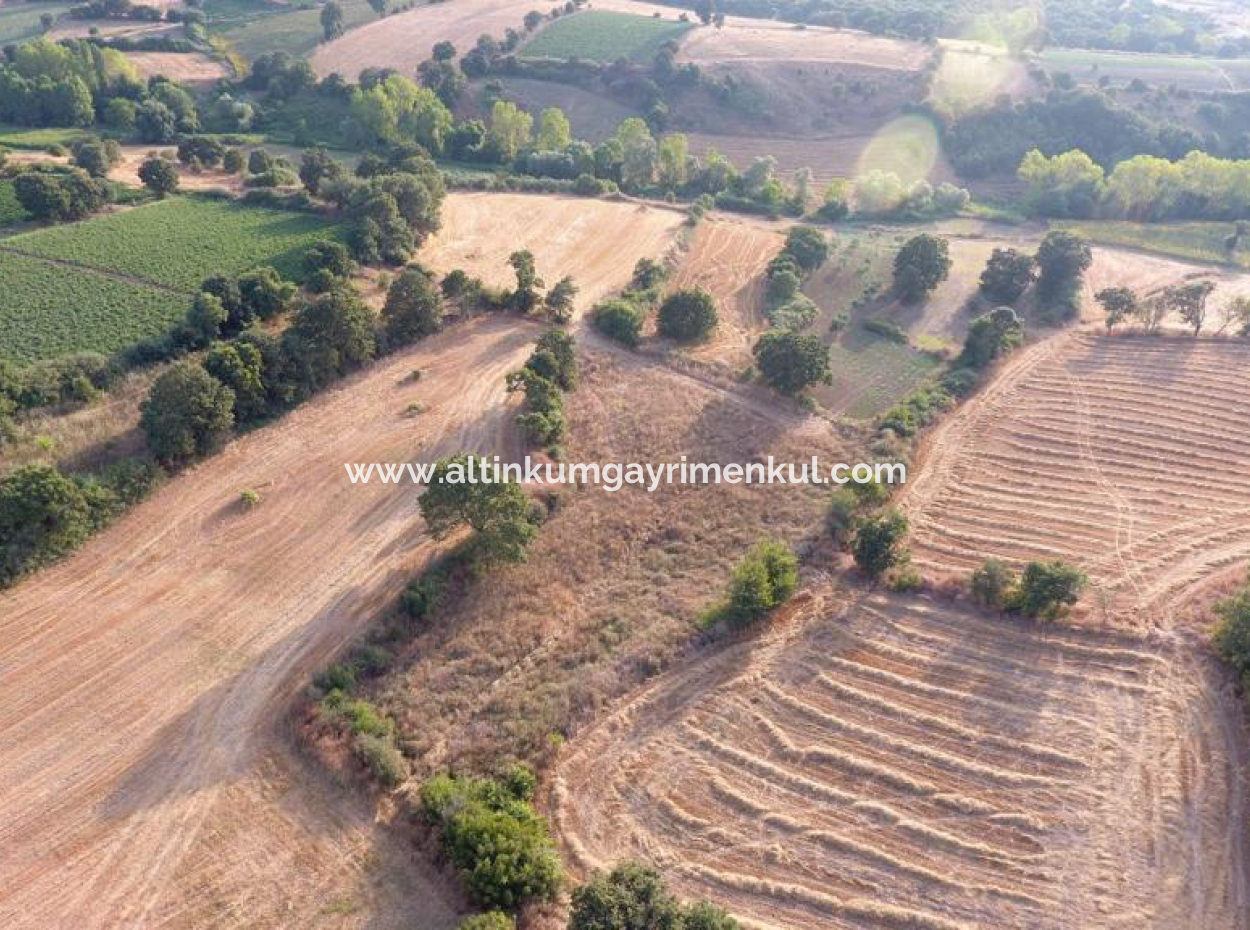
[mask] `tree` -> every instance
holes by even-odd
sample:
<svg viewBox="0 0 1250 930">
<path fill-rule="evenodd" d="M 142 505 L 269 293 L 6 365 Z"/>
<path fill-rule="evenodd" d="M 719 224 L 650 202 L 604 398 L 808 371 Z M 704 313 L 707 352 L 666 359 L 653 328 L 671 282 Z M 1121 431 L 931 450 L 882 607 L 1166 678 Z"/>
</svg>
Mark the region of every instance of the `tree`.
<svg viewBox="0 0 1250 930">
<path fill-rule="evenodd" d="M 995 248 L 980 277 L 980 291 L 989 299 L 1002 304 L 1013 305 L 1024 293 L 1032 283 L 1035 277 L 1035 265 L 1032 257 L 1010 248 Z"/>
<path fill-rule="evenodd" d="M 376 350 L 375 315 L 350 285 L 336 282 L 326 293 L 300 307 L 284 336 L 284 345 L 297 391 L 311 394 L 337 378 L 358 368 L 374 356 Z"/>
<path fill-rule="evenodd" d="M 579 291 L 571 276 L 565 276 L 558 281 L 547 294 L 544 302 L 547 312 L 553 321 L 563 325 L 571 320 L 574 306 L 574 299 Z"/>
<path fill-rule="evenodd" d="M 537 531 L 529 517 L 529 501 L 522 488 L 512 481 L 482 482 L 488 464 L 486 459 L 461 455 L 438 462 L 429 484 L 419 499 L 419 508 L 434 539 L 444 539 L 457 529 L 467 525 L 472 532 L 470 547 L 475 561 L 486 563 L 523 561 L 526 548 Z M 471 467 L 477 475 L 477 483 L 468 483 L 468 471 Z"/>
<path fill-rule="evenodd" d="M 1101 290 L 1094 295 L 1097 302 L 1103 307 L 1106 328 L 1109 332 L 1126 319 L 1138 316 L 1140 312 L 1137 295 L 1132 289 L 1125 287 L 1114 287 Z"/>
<path fill-rule="evenodd" d="M 330 0 L 321 8 L 320 19 L 325 41 L 330 41 L 344 34 L 344 16 L 342 8 L 336 0 Z"/>
<path fill-rule="evenodd" d="M 304 264 L 310 274 L 324 270 L 336 278 L 346 278 L 354 271 L 354 263 L 347 247 L 340 242 L 332 240 L 325 240 L 312 244 L 304 254 Z"/>
<path fill-rule="evenodd" d="M 845 180 L 835 179 L 829 183 L 824 192 L 822 205 L 816 213 L 821 219 L 831 222 L 836 222 L 845 218 L 850 212 L 850 200 L 848 192 L 849 185 Z"/>
<path fill-rule="evenodd" d="M 829 242 L 823 232 L 811 226 L 795 225 L 788 230 L 783 251 L 792 257 L 802 272 L 811 273 L 824 264 L 829 254 Z"/>
<path fill-rule="evenodd" d="M 436 332 L 441 328 L 443 320 L 443 307 L 441 294 L 425 271 L 415 268 L 408 268 L 392 281 L 382 312 L 382 318 L 387 347 L 391 349 L 408 344 Z"/>
<path fill-rule="evenodd" d="M 1046 562 L 1031 562 L 1026 565 L 1020 581 L 1016 599 L 1020 612 L 1029 617 L 1053 619 L 1067 606 L 1076 603 L 1088 580 L 1086 575 L 1079 569 L 1060 560 Z"/>
<path fill-rule="evenodd" d="M 208 345 L 218 338 L 228 318 L 228 312 L 218 296 L 202 290 L 195 298 L 182 326 L 176 333 L 176 341 L 185 349 L 197 349 Z"/>
<path fill-rule="evenodd" d="M 0 588 L 10 584 L 25 571 L 65 554 L 84 541 L 92 529 L 91 508 L 79 484 L 50 465 L 36 464 L 19 466 L 0 479 Z"/>
<path fill-rule="evenodd" d="M 558 330 L 549 330 L 539 337 L 534 351 L 526 362 L 525 368 L 556 385 L 561 391 L 572 391 L 576 385 L 576 361 L 573 337 L 566 332 Z"/>
<path fill-rule="evenodd" d="M 455 59 L 457 52 L 453 43 L 449 41 L 438 41 L 432 48 L 432 58 L 436 61 L 449 61 Z"/>
<path fill-rule="evenodd" d="M 765 540 L 757 544 L 736 568 L 731 582 L 728 600 L 721 614 L 732 626 L 743 626 L 756 622 L 789 599 L 798 585 L 798 559 L 785 544 L 770 540 Z"/>
<path fill-rule="evenodd" d="M 904 303 L 916 303 L 925 299 L 947 276 L 952 265 L 946 240 L 927 234 L 920 234 L 907 241 L 896 255 L 894 262 L 894 289 Z"/>
<path fill-rule="evenodd" d="M 243 154 L 241 150 L 237 148 L 229 148 L 224 153 L 222 159 L 222 170 L 231 175 L 237 174 L 241 172 L 245 166 L 245 162 Z"/>
<path fill-rule="evenodd" d="M 110 192 L 107 184 L 100 179 L 92 177 L 80 168 L 58 166 L 48 169 L 34 168 L 21 171 L 13 180 L 14 194 L 25 211 L 36 219 L 69 220 L 80 219 L 101 208 L 108 202 Z"/>
<path fill-rule="evenodd" d="M 458 924 L 456 930 L 515 930 L 516 924 L 512 916 L 500 911 L 491 911 L 484 913 L 473 915 L 465 919 Z"/>
<path fill-rule="evenodd" d="M 255 320 L 268 321 L 286 312 L 292 304 L 297 290 L 294 284 L 283 279 L 273 267 L 263 266 L 239 276 L 237 280 L 238 297 L 240 310 L 236 317 L 238 328 L 242 329 Z"/>
<path fill-rule="evenodd" d="M 538 291 L 545 286 L 543 280 L 537 275 L 533 253 L 527 250 L 518 250 L 511 254 L 508 261 L 515 273 L 517 284 L 511 298 L 513 306 L 523 313 L 530 313 L 537 304 L 539 298 Z"/>
<path fill-rule="evenodd" d="M 991 362 L 1021 345 L 1024 339 L 1024 332 L 1018 316 L 1010 307 L 998 307 L 976 319 L 970 327 L 955 367 L 967 367 L 980 370 L 988 366 Z"/>
<path fill-rule="evenodd" d="M 533 121 L 533 117 L 510 101 L 496 100 L 492 106 L 485 139 L 485 144 L 496 160 L 502 163 L 509 163 L 515 160 L 521 149 L 530 143 Z"/>
<path fill-rule="evenodd" d="M 73 147 L 74 163 L 94 178 L 104 178 L 121 159 L 121 148 L 115 140 L 97 140 L 78 141 Z"/>
<path fill-rule="evenodd" d="M 1215 288 L 1214 281 L 1200 281 L 1166 288 L 1164 294 L 1164 300 L 1168 307 L 1192 328 L 1196 339 L 1206 321 L 1207 307 L 1207 299 Z"/>
<path fill-rule="evenodd" d="M 387 6 L 388 0 L 368 0 L 368 4 L 375 14 L 380 18 L 385 17 L 387 10 Z"/>
<path fill-rule="evenodd" d="M 535 142 L 535 147 L 540 150 L 553 151 L 562 151 L 569 146 L 572 141 L 572 136 L 570 123 L 563 111 L 557 107 L 552 107 L 543 110 L 540 116 L 538 133 Z"/>
<path fill-rule="evenodd" d="M 983 607 L 993 610 L 1004 610 L 1010 607 L 1014 593 L 1016 578 L 1009 566 L 1002 562 L 994 559 L 989 559 L 972 572 L 969 581 L 969 591 L 974 601 Z"/>
<path fill-rule="evenodd" d="M 140 425 L 155 457 L 164 464 L 178 466 L 208 454 L 220 446 L 227 437 L 234 422 L 233 409 L 235 397 L 231 390 L 194 362 L 185 361 L 174 364 L 157 378 L 141 407 Z"/>
<path fill-rule="evenodd" d="M 1076 290 L 1081 277 L 1092 261 L 1092 253 L 1087 243 L 1080 237 L 1065 231 L 1052 231 L 1045 236 L 1039 247 L 1036 258 L 1039 269 L 1038 292 L 1043 301 L 1052 301 Z"/>
<path fill-rule="evenodd" d="M 692 162 L 689 153 L 688 139 L 685 135 L 678 133 L 665 136 L 658 144 L 657 159 L 659 181 L 662 186 L 671 191 L 678 191 L 686 185 L 689 179 L 689 169 Z"/>
<path fill-rule="evenodd" d="M 790 329 L 773 329 L 763 334 L 752 349 L 755 363 L 766 382 L 784 394 L 794 394 L 816 383 L 832 383 L 829 359 L 829 348 L 818 336 L 800 334 Z"/>
<path fill-rule="evenodd" d="M 319 146 L 312 149 L 305 150 L 302 156 L 299 175 L 301 181 L 310 194 L 316 195 L 319 193 L 322 183 L 328 179 L 339 177 L 344 174 L 344 170 L 328 153 L 324 147 Z"/>
<path fill-rule="evenodd" d="M 603 301 L 593 309 L 591 319 L 595 328 L 610 338 L 631 348 L 636 347 L 640 340 L 642 327 L 645 317 L 645 310 L 634 302 L 621 298 Z"/>
<path fill-rule="evenodd" d="M 860 570 L 873 580 L 879 579 L 890 569 L 905 562 L 907 558 L 905 540 L 909 525 L 906 516 L 892 507 L 875 516 L 866 518 L 858 529 L 852 548 L 854 559 Z"/>
<path fill-rule="evenodd" d="M 178 129 L 175 114 L 168 106 L 158 100 L 148 98 L 135 109 L 134 120 L 136 133 L 140 142 L 151 144 L 169 144 L 176 140 Z"/>
<path fill-rule="evenodd" d="M 266 414 L 266 395 L 263 380 L 263 364 L 260 350 L 254 345 L 244 342 L 233 342 L 214 345 L 203 361 L 204 370 L 232 391 L 234 395 L 234 415 L 237 423 L 251 422 Z"/>
<path fill-rule="evenodd" d="M 220 141 L 210 136 L 186 136 L 178 143 L 177 156 L 179 161 L 194 168 L 205 167 L 213 167 L 219 164 L 225 152 L 225 148 Z"/>
<path fill-rule="evenodd" d="M 172 163 L 156 154 L 148 156 L 140 166 L 138 175 L 143 184 L 159 198 L 163 198 L 177 190 L 179 185 L 179 177 L 176 169 Z"/>
<path fill-rule="evenodd" d="M 701 288 L 695 288 L 675 291 L 666 297 L 659 307 L 658 328 L 660 335 L 680 342 L 693 342 L 705 339 L 719 322 L 714 299 L 711 294 Z"/>
</svg>

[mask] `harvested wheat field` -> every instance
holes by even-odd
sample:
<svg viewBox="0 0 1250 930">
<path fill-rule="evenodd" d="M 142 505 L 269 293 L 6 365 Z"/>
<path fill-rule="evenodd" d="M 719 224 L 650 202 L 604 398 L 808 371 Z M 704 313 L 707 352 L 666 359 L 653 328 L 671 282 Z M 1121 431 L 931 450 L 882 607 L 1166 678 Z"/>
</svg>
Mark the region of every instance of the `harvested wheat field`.
<svg viewBox="0 0 1250 930">
<path fill-rule="evenodd" d="M 667 252 L 685 215 L 678 210 L 632 203 L 524 194 L 464 193 L 449 195 L 442 210 L 442 228 L 423 248 L 421 260 L 439 272 L 460 268 L 494 286 L 512 285 L 516 279 L 507 259 L 514 250 L 527 249 L 533 253 L 539 274 L 549 286 L 565 275 L 572 275 L 579 289 L 577 308 L 582 309 L 628 282 L 635 263 L 642 256 L 660 257 Z"/>
<path fill-rule="evenodd" d="M 388 841 L 367 811 L 293 765 L 280 736 L 284 711 L 310 674 L 393 598 L 432 551 L 416 512 L 416 486 L 350 487 L 343 462 L 427 460 L 467 449 L 511 455 L 518 451 L 503 379 L 529 352 L 539 329 L 520 321 L 496 318 L 464 324 L 389 357 L 171 481 L 72 556 L 0 595 L 0 640 L 6 644 L 0 687 L 0 872 L 0 924 L 6 928 L 225 927 L 448 927 L 458 906 L 403 847 Z M 631 265 L 664 237 L 632 236 L 629 220 L 612 225 L 613 210 L 637 223 L 635 206 L 603 204 L 598 218 L 607 229 L 625 233 L 608 262 L 578 234 L 561 239 L 559 223 L 539 223 L 547 239 L 539 258 L 587 278 L 587 290 L 609 286 L 608 274 Z M 530 216 L 564 212 L 560 202 L 529 198 Z M 246 509 L 238 498 L 249 488 L 260 494 L 261 504 Z M 419 417 L 405 412 L 414 402 L 425 408 Z"/>
<path fill-rule="evenodd" d="M 849 64 L 882 69 L 915 71 L 924 67 L 933 52 L 923 44 L 853 31 L 810 26 L 800 28 L 788 23 L 727 16 L 724 29 L 700 28 L 691 31 L 681 47 L 680 58 L 700 64 L 770 61 Z"/>
<path fill-rule="evenodd" d="M 350 81 L 355 81 L 360 71 L 366 67 L 393 68 L 407 75 L 413 74 L 420 63 L 430 57 L 433 45 L 441 41 L 451 41 L 461 54 L 471 49 L 479 36 L 485 34 L 500 38 L 508 28 L 521 30 L 523 17 L 534 5 L 523 0 L 456 0 L 452 2 L 419 4 L 412 9 L 370 22 L 332 41 L 318 45 L 310 60 L 319 78 L 337 72 Z"/>
<path fill-rule="evenodd" d="M 819 581 L 774 621 L 773 630 L 657 680 L 574 743 L 559 769 L 552 800 L 571 860 L 584 871 L 633 856 L 658 865 L 688 897 L 710 897 L 755 928 L 1015 928 L 1138 927 L 1235 928 L 1244 926 L 1239 733 L 1220 729 L 1236 712 L 1234 699 L 1206 691 L 1189 663 L 1170 664 L 1163 649 L 1130 636 L 1038 629 L 913 598 L 845 592 Z"/>
<path fill-rule="evenodd" d="M 1035 558 L 1064 558 L 1081 564 L 1097 583 L 1096 607 L 1144 626 L 1160 622 L 1151 607 L 1164 603 L 1169 595 L 1215 570 L 1250 557 L 1250 512 L 1246 504 L 1250 483 L 1242 465 L 1250 452 L 1250 413 L 1239 400 L 1250 392 L 1250 350 L 1244 344 L 1179 336 L 1104 335 L 1085 331 L 1061 335 L 1019 352 L 988 390 L 965 404 L 932 438 L 925 469 L 910 482 L 905 502 L 912 518 L 913 559 L 921 570 L 961 574 L 989 556 L 1016 563 Z"/>
<path fill-rule="evenodd" d="M 765 267 L 780 252 L 784 242 L 783 225 L 719 215 L 701 222 L 687 252 L 683 254 L 669 282 L 670 289 L 704 288 L 716 298 L 719 321 L 708 342 L 688 350 L 692 357 L 738 370 L 751 363 L 751 348 L 760 334 L 769 327 L 764 304 Z"/>
<path fill-rule="evenodd" d="M 131 52 L 126 55 L 136 67 L 140 75 L 145 78 L 158 75 L 170 78 L 191 86 L 204 86 L 232 76 L 230 68 L 221 61 L 201 52 Z"/>
</svg>

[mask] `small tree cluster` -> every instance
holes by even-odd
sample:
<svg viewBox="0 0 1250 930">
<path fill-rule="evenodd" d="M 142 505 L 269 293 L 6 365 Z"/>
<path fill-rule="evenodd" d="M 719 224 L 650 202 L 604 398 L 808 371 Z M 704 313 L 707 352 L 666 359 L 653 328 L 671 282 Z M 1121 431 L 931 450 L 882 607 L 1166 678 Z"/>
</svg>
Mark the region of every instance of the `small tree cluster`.
<svg viewBox="0 0 1250 930">
<path fill-rule="evenodd" d="M 1045 562 L 1029 561 L 1019 579 L 1006 563 L 991 558 L 971 573 L 969 581 L 970 594 L 977 603 L 988 609 L 1021 614 L 1029 618 L 1055 619 L 1068 607 L 1076 603 L 1088 581 L 1087 576 L 1079 569 L 1060 560 Z"/>
<path fill-rule="evenodd" d="M 1064 231 L 1052 231 L 1044 237 L 1036 255 L 1036 262 L 1039 270 L 1037 292 L 1040 306 L 1053 322 L 1067 322 L 1079 316 L 1079 297 L 1081 280 L 1085 271 L 1092 262 L 1092 253 L 1087 243 L 1080 236 Z"/>
<path fill-rule="evenodd" d="M 576 370 L 573 337 L 563 331 L 551 330 L 541 336 L 534 351 L 523 368 L 508 375 L 508 391 L 524 391 L 526 410 L 517 417 L 517 422 L 530 442 L 538 445 L 551 446 L 563 439 L 566 428 L 562 392 L 570 390 L 576 385 Z"/>
<path fill-rule="evenodd" d="M 832 374 L 829 361 L 829 347 L 816 335 L 798 333 L 791 329 L 772 329 L 761 336 L 752 349 L 756 365 L 763 379 L 770 385 L 785 394 L 795 394 L 816 383 L 832 384 Z"/>
<path fill-rule="evenodd" d="M 734 628 L 747 626 L 759 621 L 790 598 L 798 585 L 798 559 L 787 545 L 773 540 L 763 540 L 757 544 L 737 566 L 731 580 L 729 593 L 725 602 L 710 613 L 707 619 L 710 624 L 721 621 Z"/>
<path fill-rule="evenodd" d="M 675 341 L 688 343 L 705 340 L 719 322 L 714 297 L 700 287 L 671 292 L 662 302 L 659 308 L 658 329 L 660 335 Z"/>
<path fill-rule="evenodd" d="M 441 832 L 443 850 L 460 875 L 470 898 L 481 907 L 513 912 L 529 902 L 554 899 L 563 880 L 563 872 L 545 820 L 533 809 L 534 776 L 518 765 L 500 779 L 481 779 L 439 775 L 427 781 L 420 791 L 421 811 Z"/>
<path fill-rule="evenodd" d="M 1034 257 L 1010 248 L 994 248 L 980 277 L 980 293 L 993 302 L 1005 305 L 1014 305 L 1037 277 Z"/>
<path fill-rule="evenodd" d="M 895 509 L 887 509 L 863 519 L 857 530 L 852 545 L 852 553 L 857 566 L 867 577 L 875 581 L 883 577 L 892 569 L 906 564 L 909 558 L 906 541 L 909 524 L 905 515 Z"/>
<path fill-rule="evenodd" d="M 785 245 L 782 250 L 768 265 L 765 293 L 767 312 L 772 325 L 800 331 L 813 320 L 817 312 L 815 304 L 805 295 L 800 292 L 801 281 L 825 262 L 829 253 L 829 241 L 821 231 L 809 226 L 794 226 L 788 231 Z"/>
<path fill-rule="evenodd" d="M 598 873 L 585 884 L 574 890 L 567 930 L 738 930 L 739 924 L 723 910 L 707 902 L 684 905 L 670 893 L 662 876 L 655 870 L 637 863 L 629 862 L 617 866 L 608 874 Z"/>
<path fill-rule="evenodd" d="M 595 328 L 610 338 L 631 348 L 638 346 L 647 315 L 658 303 L 660 291 L 669 272 L 666 266 L 651 259 L 643 258 L 636 263 L 630 285 L 618 296 L 597 304 L 591 312 L 591 321 Z"/>
</svg>

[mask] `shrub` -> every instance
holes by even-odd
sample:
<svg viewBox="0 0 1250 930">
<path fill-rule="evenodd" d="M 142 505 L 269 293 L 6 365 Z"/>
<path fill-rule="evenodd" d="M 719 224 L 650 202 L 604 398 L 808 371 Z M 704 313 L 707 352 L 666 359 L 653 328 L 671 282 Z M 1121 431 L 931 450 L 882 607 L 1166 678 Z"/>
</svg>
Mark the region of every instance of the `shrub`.
<svg viewBox="0 0 1250 930">
<path fill-rule="evenodd" d="M 738 924 L 724 910 L 702 901 L 685 908 L 669 891 L 663 878 L 656 870 L 638 863 L 628 862 L 616 867 L 608 874 L 599 873 L 574 891 L 567 930 L 737 930 Z"/>
<path fill-rule="evenodd" d="M 989 610 L 1006 610 L 1010 608 L 1014 594 L 1016 578 L 1009 566 L 999 560 L 989 559 L 972 572 L 969 581 L 969 590 L 973 601 Z"/>
<path fill-rule="evenodd" d="M 1019 582 L 1018 594 L 1014 599 L 1014 605 L 1024 616 L 1047 619 L 1052 619 L 1058 616 L 1064 609 L 1077 601 L 1088 580 L 1084 572 L 1059 560 L 1047 562 L 1031 562 L 1027 564 Z"/>
<path fill-rule="evenodd" d="M 401 784 L 409 777 L 409 765 L 390 738 L 366 734 L 356 738 L 355 743 L 356 752 L 370 773 L 383 787 L 394 788 Z"/>
<path fill-rule="evenodd" d="M 960 355 L 956 361 L 957 366 L 975 369 L 983 369 L 996 359 L 1010 352 L 1024 342 L 1024 330 L 1014 310 L 1009 307 L 999 307 L 975 319 L 970 328 Z"/>
<path fill-rule="evenodd" d="M 382 312 L 382 320 L 388 349 L 403 346 L 436 332 L 442 327 L 444 310 L 441 295 L 430 278 L 421 269 L 409 268 L 404 271 L 391 283 Z"/>
<path fill-rule="evenodd" d="M 893 567 L 905 563 L 907 556 L 905 540 L 908 529 L 908 519 L 897 510 L 890 509 L 865 520 L 857 531 L 853 545 L 853 556 L 858 567 L 871 579 L 878 579 Z"/>
<path fill-rule="evenodd" d="M 260 493 L 253 489 L 246 489 L 240 493 L 240 503 L 247 509 L 251 509 L 259 505 L 261 498 Z"/>
<path fill-rule="evenodd" d="M 1220 658 L 1231 666 L 1244 682 L 1250 687 L 1250 584 L 1243 584 L 1233 595 L 1217 603 L 1213 609 L 1218 619 L 1213 632 L 1213 645 Z"/>
<path fill-rule="evenodd" d="M 512 776 L 503 781 L 441 775 L 429 780 L 420 790 L 421 810 L 430 821 L 441 828 L 443 849 L 458 871 L 471 899 L 480 907 L 514 910 L 531 900 L 551 900 L 556 894 L 563 878 L 560 863 L 545 822 L 531 807 L 532 780 Z"/>
<path fill-rule="evenodd" d="M 474 915 L 465 919 L 457 926 L 457 930 L 515 930 L 515 919 L 508 914 L 498 911 L 491 911 L 486 913 Z"/>
<path fill-rule="evenodd" d="M 681 342 L 694 342 L 706 338 L 717 324 L 718 318 L 714 300 L 710 293 L 700 288 L 675 291 L 662 301 L 659 311 L 658 327 L 660 335 Z"/>
<path fill-rule="evenodd" d="M 894 322 L 880 318 L 874 317 L 864 321 L 863 326 L 865 330 L 899 344 L 905 345 L 909 343 L 909 335 Z"/>
<path fill-rule="evenodd" d="M 732 626 L 740 627 L 759 621 L 771 611 L 785 602 L 793 594 L 798 582 L 798 560 L 791 550 L 780 542 L 766 540 L 757 544 L 735 569 L 726 603 L 711 615 L 712 620 L 723 619 Z"/>
<path fill-rule="evenodd" d="M 786 237 L 784 252 L 791 256 L 802 271 L 809 273 L 820 267 L 827 260 L 829 253 L 829 242 L 823 232 L 811 226 L 796 225 L 790 228 Z"/>
<path fill-rule="evenodd" d="M 593 325 L 606 336 L 629 347 L 636 347 L 640 339 L 645 313 L 644 309 L 631 301 L 621 298 L 604 301 L 594 307 L 591 317 Z"/>
<path fill-rule="evenodd" d="M 0 588 L 9 585 L 24 572 L 61 556 L 82 543 L 93 529 L 92 509 L 81 485 L 49 465 L 30 465 L 17 468 L 0 480 Z"/>
</svg>

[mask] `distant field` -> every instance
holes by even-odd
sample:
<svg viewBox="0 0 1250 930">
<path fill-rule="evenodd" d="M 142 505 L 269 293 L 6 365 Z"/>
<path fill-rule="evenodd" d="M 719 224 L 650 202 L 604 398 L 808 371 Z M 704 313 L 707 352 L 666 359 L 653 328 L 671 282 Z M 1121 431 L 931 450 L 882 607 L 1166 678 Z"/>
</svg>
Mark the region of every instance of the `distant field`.
<svg viewBox="0 0 1250 930">
<path fill-rule="evenodd" d="M 1078 81 L 1093 82 L 1105 76 L 1118 84 L 1138 78 L 1150 84 L 1174 85 L 1191 90 L 1234 90 L 1250 88 L 1250 60 L 1208 58 L 1174 55 L 1137 53 L 1061 48 L 1048 48 L 1032 60 L 1048 71 L 1067 71 Z"/>
<path fill-rule="evenodd" d="M 521 57 L 566 59 L 571 58 L 598 61 L 613 61 L 622 57 L 638 62 L 649 61 L 665 41 L 678 41 L 691 28 L 690 24 L 617 12 L 591 10 L 555 20 L 521 49 Z"/>
<path fill-rule="evenodd" d="M 287 277 L 297 277 L 303 252 L 312 241 L 334 235 L 336 225 L 318 216 L 245 205 L 226 200 L 184 196 L 100 217 L 78 224 L 54 227 L 13 237 L 5 244 L 23 253 L 71 261 L 131 276 L 143 281 L 192 293 L 203 279 L 217 272 L 232 274 L 260 265 L 272 265 Z"/>
<path fill-rule="evenodd" d="M 68 146 L 70 142 L 86 133 L 80 129 L 55 127 L 37 128 L 18 126 L 0 125 L 0 148 L 7 148 L 29 150 L 42 150 L 53 144 Z"/>
<path fill-rule="evenodd" d="M 23 364 L 80 351 L 114 352 L 148 337 L 159 335 L 186 312 L 189 299 L 139 283 L 120 280 L 93 272 L 0 251 L 0 359 Z"/>
<path fill-rule="evenodd" d="M 1250 243 L 1243 243 L 1235 254 L 1229 255 L 1223 243 L 1236 230 L 1233 223 L 1215 222 L 1139 223 L 1124 221 L 1074 221 L 1055 223 L 1056 227 L 1070 230 L 1094 242 L 1131 248 L 1189 260 L 1235 265 L 1250 268 Z"/>
<path fill-rule="evenodd" d="M 26 213 L 16 198 L 12 181 L 5 179 L 0 179 L 0 226 L 8 225 L 25 219 Z"/>
<path fill-rule="evenodd" d="M 209 30 L 229 42 L 233 49 L 250 61 L 270 52 L 285 51 L 297 57 L 309 55 L 323 40 L 323 31 L 320 22 L 320 7 L 313 6 L 303 9 L 255 0 L 206 0 L 204 8 L 209 18 Z M 364 0 L 340 0 L 344 15 L 344 27 L 350 30 L 377 18 Z"/>
<path fill-rule="evenodd" d="M 56 17 L 70 8 L 68 3 L 24 3 L 0 6 L 0 44 L 19 43 L 39 36 L 44 32 L 40 19 L 42 14 L 49 13 Z"/>
</svg>

